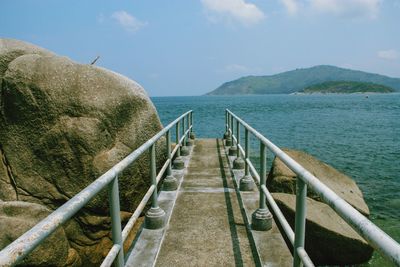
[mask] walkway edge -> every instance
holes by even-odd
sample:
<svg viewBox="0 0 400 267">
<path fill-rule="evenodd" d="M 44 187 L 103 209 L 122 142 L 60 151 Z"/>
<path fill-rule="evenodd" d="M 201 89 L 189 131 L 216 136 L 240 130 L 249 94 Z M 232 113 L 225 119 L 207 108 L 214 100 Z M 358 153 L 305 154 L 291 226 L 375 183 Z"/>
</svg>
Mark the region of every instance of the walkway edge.
<svg viewBox="0 0 400 267">
<path fill-rule="evenodd" d="M 182 156 L 185 166 L 183 170 L 172 169 L 172 175 L 178 179 L 178 188 L 174 191 L 160 191 L 158 198 L 159 205 L 166 213 L 166 220 L 164 228 L 156 230 L 152 230 L 143 228 L 144 224 L 142 224 L 141 229 L 127 254 L 125 266 L 129 266 L 133 267 L 140 266 L 146 267 L 151 266 L 155 266 L 161 247 L 165 237 L 165 234 L 168 229 L 170 220 L 184 177 L 187 173 L 187 168 L 191 158 L 194 146 L 189 146 L 190 152 L 188 156 Z"/>
<path fill-rule="evenodd" d="M 252 247 L 253 255 L 257 266 L 280 267 L 292 266 L 292 255 L 274 220 L 272 224 L 272 229 L 268 231 L 256 231 L 251 228 L 251 217 L 253 212 L 257 209 L 259 201 L 259 193 L 256 187 L 253 191 L 240 191 L 239 188 L 240 180 L 244 175 L 244 170 L 233 169 L 233 162 L 236 158 L 236 156 L 229 156 L 229 147 L 224 145 L 225 154 L 229 163 L 229 167 L 234 181 L 235 188 L 242 214 L 246 223 L 246 227 L 250 243 Z M 223 139 L 218 141 L 224 143 Z"/>
</svg>

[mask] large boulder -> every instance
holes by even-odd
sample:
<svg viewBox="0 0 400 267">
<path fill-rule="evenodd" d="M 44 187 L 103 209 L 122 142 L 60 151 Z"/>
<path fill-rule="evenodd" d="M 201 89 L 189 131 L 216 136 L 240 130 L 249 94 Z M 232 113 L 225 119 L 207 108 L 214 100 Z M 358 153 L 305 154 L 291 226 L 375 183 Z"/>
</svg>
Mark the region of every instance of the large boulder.
<svg viewBox="0 0 400 267">
<path fill-rule="evenodd" d="M 30 44 L 10 39 L 0 39 L 0 199 L 4 201 L 23 201 L 42 204 L 53 210 L 63 204 L 111 167 L 162 129 L 156 110 L 143 88 L 135 82 L 121 75 L 99 67 L 74 62 L 67 58 L 58 56 L 46 50 Z M 101 194 L 94 198 L 76 218 L 64 227 L 72 247 L 76 248 L 84 265 L 97 265 L 101 257 L 111 244 L 109 231 L 110 225 L 108 214 L 108 196 L 106 189 Z M 125 171 L 119 178 L 121 210 L 128 214 L 134 210 L 150 184 L 147 152 L 134 165 Z M 160 142 L 157 146 L 157 167 L 164 160 L 165 142 Z"/>
<path fill-rule="evenodd" d="M 302 151 L 284 149 L 284 152 L 310 172 L 339 196 L 345 200 L 356 209 L 364 215 L 369 216 L 369 208 L 365 202 L 361 191 L 353 179 L 314 157 Z M 272 167 L 267 179 L 267 187 L 272 192 L 278 192 L 294 194 L 296 193 L 296 174 L 287 167 L 279 158 L 275 158 L 272 164 Z M 321 201 L 320 197 L 310 189 L 308 189 L 307 196 L 317 201 Z"/>
<path fill-rule="evenodd" d="M 18 201 L 12 201 L 8 202 L 0 202 L 0 247 L 3 248 L 31 228 L 45 217 L 50 214 L 50 210 L 42 205 Z M 72 248 L 70 248 L 68 240 L 62 227 L 61 227 L 47 239 L 23 260 L 21 265 L 34 266 L 64 266 L 68 260 L 68 256 L 71 256 L 70 262 L 73 262 L 79 259 Z"/>
<path fill-rule="evenodd" d="M 318 265 L 345 265 L 356 264 L 368 261 L 372 254 L 372 249 L 363 238 L 358 235 L 348 224 L 341 219 L 331 207 L 321 201 L 320 197 L 310 188 L 307 189 L 307 213 L 306 236 L 306 248 L 312 260 Z M 342 198 L 359 211 L 368 217 L 370 211 L 363 198 L 362 192 L 351 178 L 341 173 L 332 167 L 320 161 L 314 157 L 304 152 L 294 150 L 284 149 L 284 152 L 310 172 Z M 267 178 L 267 186 L 270 192 L 273 192 L 273 196 L 284 215 L 294 229 L 295 193 L 296 195 L 296 174 L 289 169 L 279 158 L 275 157 L 269 174 Z"/>
<path fill-rule="evenodd" d="M 307 197 L 306 231 L 305 246 L 306 250 L 315 265 L 319 266 L 324 265 L 334 265 L 345 266 L 364 263 L 372 257 L 373 250 L 364 239 L 359 236 L 355 231 L 326 204 Z M 296 195 L 281 193 L 272 193 L 274 199 L 293 229 L 294 229 L 296 199 Z"/>
</svg>

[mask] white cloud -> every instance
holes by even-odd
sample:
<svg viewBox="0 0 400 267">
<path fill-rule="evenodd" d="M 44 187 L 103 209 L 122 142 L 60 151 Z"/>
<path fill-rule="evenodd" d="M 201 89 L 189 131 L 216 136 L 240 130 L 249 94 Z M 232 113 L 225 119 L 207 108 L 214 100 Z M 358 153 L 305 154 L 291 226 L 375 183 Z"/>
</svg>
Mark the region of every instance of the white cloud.
<svg viewBox="0 0 400 267">
<path fill-rule="evenodd" d="M 377 17 L 379 13 L 380 7 L 383 0 L 279 0 L 284 6 L 289 15 L 295 15 L 301 12 L 308 14 L 314 14 L 332 15 L 340 17 L 351 18 L 370 18 L 372 19 Z"/>
<path fill-rule="evenodd" d="M 395 60 L 399 58 L 400 57 L 400 53 L 397 50 L 391 49 L 387 50 L 382 50 L 377 52 L 378 57 L 383 59 L 390 60 Z"/>
<path fill-rule="evenodd" d="M 330 14 L 342 17 L 359 18 L 359 17 L 376 18 L 379 12 L 380 7 L 382 0 L 309 0 L 311 9 L 316 12 L 321 13 Z"/>
<path fill-rule="evenodd" d="M 300 4 L 298 0 L 280 0 L 283 4 L 285 7 L 287 11 L 290 15 L 296 15 L 299 9 L 299 4 Z"/>
<path fill-rule="evenodd" d="M 265 18 L 265 14 L 255 5 L 251 3 L 247 3 L 245 0 L 201 0 L 204 7 L 210 12 L 220 18 L 229 20 L 235 20 L 245 25 L 250 25 L 257 24 Z M 216 21 L 215 17 L 211 16 L 210 15 L 209 19 L 214 22 Z"/>
<path fill-rule="evenodd" d="M 135 32 L 137 31 L 146 25 L 148 24 L 139 20 L 127 12 L 125 11 L 116 11 L 118 12 L 114 12 L 111 16 L 111 18 L 115 20 L 126 30 L 130 32 Z"/>
</svg>

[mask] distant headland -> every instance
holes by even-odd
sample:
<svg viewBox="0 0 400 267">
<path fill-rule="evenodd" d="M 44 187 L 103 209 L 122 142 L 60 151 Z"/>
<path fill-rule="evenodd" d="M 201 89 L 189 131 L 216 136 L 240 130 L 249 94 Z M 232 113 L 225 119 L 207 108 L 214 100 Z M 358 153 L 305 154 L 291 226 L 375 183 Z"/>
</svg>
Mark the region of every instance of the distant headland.
<svg viewBox="0 0 400 267">
<path fill-rule="evenodd" d="M 393 88 L 383 85 L 367 82 L 338 81 L 329 81 L 307 87 L 298 93 L 311 94 L 342 94 L 363 93 L 392 93 L 396 91 Z"/>
<path fill-rule="evenodd" d="M 328 93 L 344 93 L 367 92 L 383 93 L 400 92 L 400 78 L 394 78 L 378 74 L 369 73 L 355 70 L 347 69 L 326 65 L 322 65 L 309 68 L 298 69 L 273 75 L 263 76 L 248 76 L 227 82 L 207 94 L 208 95 L 224 95 L 279 94 L 289 94 L 301 92 L 308 90 L 313 90 Z"/>
</svg>

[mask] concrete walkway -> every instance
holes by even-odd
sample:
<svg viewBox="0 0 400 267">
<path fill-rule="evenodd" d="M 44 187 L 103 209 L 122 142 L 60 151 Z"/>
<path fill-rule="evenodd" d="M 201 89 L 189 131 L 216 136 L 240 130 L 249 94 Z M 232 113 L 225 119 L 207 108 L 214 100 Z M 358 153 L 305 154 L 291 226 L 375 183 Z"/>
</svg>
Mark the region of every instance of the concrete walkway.
<svg viewBox="0 0 400 267">
<path fill-rule="evenodd" d="M 232 180 L 228 162 L 222 145 L 222 141 L 214 139 L 201 139 L 196 142 L 187 171 L 179 191 L 175 206 L 157 259 L 156 266 L 255 266 L 257 256 L 251 246 Z"/>
</svg>

